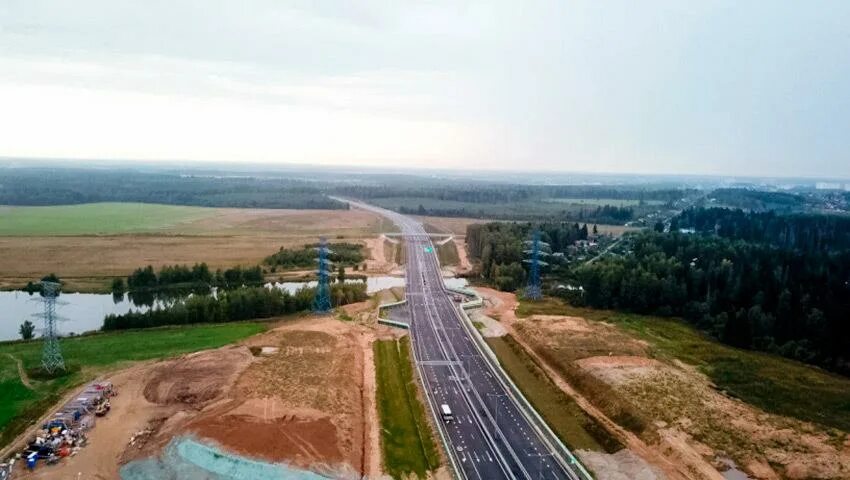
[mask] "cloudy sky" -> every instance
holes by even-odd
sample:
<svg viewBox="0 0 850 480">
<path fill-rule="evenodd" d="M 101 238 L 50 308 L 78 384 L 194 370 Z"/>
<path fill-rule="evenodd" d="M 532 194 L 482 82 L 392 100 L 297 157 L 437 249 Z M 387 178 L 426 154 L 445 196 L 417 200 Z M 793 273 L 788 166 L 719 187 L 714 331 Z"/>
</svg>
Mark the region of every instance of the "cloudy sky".
<svg viewBox="0 0 850 480">
<path fill-rule="evenodd" d="M 482 1 L 289 1 L 135 0 L 71 1 L 1 0 L 0 5 L 0 156 L 167 160 L 165 159 L 391 166 L 562 170 L 566 171 L 834 176 L 850 177 L 850 2 L 845 0 L 802 2 L 794 0 L 746 1 Z"/>
</svg>

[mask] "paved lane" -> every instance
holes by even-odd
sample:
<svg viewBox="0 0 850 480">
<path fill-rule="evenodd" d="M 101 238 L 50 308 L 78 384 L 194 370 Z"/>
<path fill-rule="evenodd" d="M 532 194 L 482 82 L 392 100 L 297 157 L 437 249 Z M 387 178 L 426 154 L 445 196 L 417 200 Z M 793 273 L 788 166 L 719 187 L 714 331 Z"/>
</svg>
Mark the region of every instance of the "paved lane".
<svg viewBox="0 0 850 480">
<path fill-rule="evenodd" d="M 430 238 L 419 223 L 405 216 L 365 204 L 349 201 L 354 206 L 379 213 L 389 218 L 401 228 L 406 247 L 406 296 L 409 312 L 414 354 L 426 394 L 433 412 L 439 412 L 441 403 L 449 405 L 455 417 L 451 423 L 436 417 L 440 432 L 446 443 L 458 476 L 469 479 L 558 479 L 583 480 L 587 478 L 568 460 L 548 431 L 542 428 L 521 408 L 518 400 L 507 385 L 504 372 L 475 343 L 468 325 L 464 324 L 457 306 L 444 288 L 439 265 Z"/>
</svg>

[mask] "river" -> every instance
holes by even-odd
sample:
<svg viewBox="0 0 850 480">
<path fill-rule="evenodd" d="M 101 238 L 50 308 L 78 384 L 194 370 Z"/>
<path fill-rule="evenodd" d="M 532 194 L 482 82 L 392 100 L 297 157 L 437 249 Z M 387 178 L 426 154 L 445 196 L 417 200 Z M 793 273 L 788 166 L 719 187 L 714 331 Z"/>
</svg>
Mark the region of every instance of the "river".
<svg viewBox="0 0 850 480">
<path fill-rule="evenodd" d="M 131 310 L 146 311 L 151 305 L 160 306 L 185 298 L 191 292 L 184 292 L 171 298 L 154 300 L 151 295 L 127 294 L 115 297 L 111 294 L 71 293 L 61 293 L 57 300 L 57 313 L 60 318 L 58 326 L 61 335 L 77 334 L 100 329 L 105 316 L 109 314 L 124 314 Z M 42 318 L 33 316 L 43 311 L 43 305 L 38 293 L 31 295 L 24 291 L 1 291 L 0 296 L 0 341 L 20 339 L 19 325 L 28 319 L 36 325 L 36 336 L 40 335 L 43 324 Z M 376 276 L 366 278 L 367 292 L 371 294 L 384 289 L 404 286 L 404 277 Z M 269 287 L 273 286 L 293 293 L 304 286 L 315 287 L 316 281 L 310 282 L 284 282 L 265 285 Z M 467 284 L 466 279 L 448 278 L 444 280 L 449 287 L 461 287 Z M 363 280 L 346 280 L 350 282 L 358 282 Z"/>
</svg>

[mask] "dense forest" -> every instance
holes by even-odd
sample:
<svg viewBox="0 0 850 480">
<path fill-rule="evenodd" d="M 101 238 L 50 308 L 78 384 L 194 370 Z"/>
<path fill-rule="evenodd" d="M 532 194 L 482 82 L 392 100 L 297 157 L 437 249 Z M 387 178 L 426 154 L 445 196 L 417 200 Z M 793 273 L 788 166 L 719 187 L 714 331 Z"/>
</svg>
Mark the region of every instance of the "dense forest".
<svg viewBox="0 0 850 480">
<path fill-rule="evenodd" d="M 314 183 L 301 180 L 239 176 L 196 176 L 161 173 L 149 173 L 131 170 L 28 168 L 24 169 L 4 169 L 0 178 L 0 205 L 56 205 L 114 201 L 119 202 L 136 202 L 215 207 L 283 208 L 318 209 L 347 209 L 347 204 L 330 199 Z"/>
<path fill-rule="evenodd" d="M 794 193 L 766 191 L 738 188 L 720 188 L 712 192 L 710 196 L 717 202 L 725 206 L 757 211 L 763 211 L 792 212 L 801 211 L 805 208 L 807 201 L 805 197 Z"/>
<path fill-rule="evenodd" d="M 623 207 L 607 205 L 595 206 L 551 202 L 517 203 L 508 205 L 492 204 L 481 205 L 477 204 L 462 204 L 458 206 L 426 206 L 420 203 L 416 207 L 401 205 L 396 206 L 379 200 L 377 203 L 381 204 L 385 207 L 394 209 L 403 214 L 436 216 L 510 220 L 520 221 L 525 220 L 534 220 L 551 221 L 554 217 L 564 221 L 591 221 L 596 223 L 621 225 L 635 218 L 635 209 L 630 207 Z"/>
<path fill-rule="evenodd" d="M 637 312 L 681 316 L 726 343 L 743 348 L 763 350 L 833 369 L 846 374 L 850 372 L 850 251 L 831 252 L 822 248 L 790 248 L 711 235 L 646 232 L 633 237 L 631 255 L 603 258 L 592 264 L 580 266 L 574 273 L 584 289 L 584 296 L 573 299 L 594 307 L 624 309 Z M 740 230 L 749 233 L 753 227 Z M 753 217 L 755 223 L 762 217 Z"/>
<path fill-rule="evenodd" d="M 115 330 L 135 328 L 148 328 L 166 325 L 180 325 L 200 323 L 213 323 L 265 318 L 307 310 L 311 307 L 315 293 L 315 288 L 302 288 L 293 294 L 276 288 L 255 287 L 241 288 L 220 292 L 217 296 L 209 295 L 197 295 L 191 296 L 168 307 L 151 309 L 145 312 L 131 312 L 121 315 L 109 314 L 104 319 L 103 330 Z M 331 285 L 331 297 L 334 307 L 368 299 L 365 281 L 356 283 L 338 283 Z"/>
<path fill-rule="evenodd" d="M 679 189 L 649 189 L 633 186 L 563 185 L 544 185 L 498 184 L 487 183 L 471 184 L 467 182 L 448 186 L 440 185 L 431 185 L 419 187 L 405 185 L 397 186 L 391 183 L 379 185 L 346 185 L 338 187 L 334 190 L 342 195 L 364 199 L 399 197 L 412 197 L 485 204 L 498 203 L 514 203 L 547 198 L 600 199 L 611 199 L 673 202 L 688 194 L 691 190 Z"/>
<path fill-rule="evenodd" d="M 275 267 L 292 268 L 299 268 L 312 267 L 317 265 L 317 249 L 320 244 L 311 244 L 297 249 L 293 249 L 281 247 L 279 251 L 268 257 L 264 261 L 265 264 Z M 327 245 L 331 252 L 328 257 L 331 262 L 341 265 L 351 265 L 358 264 L 365 259 L 362 245 L 344 242 L 337 242 Z"/>
<path fill-rule="evenodd" d="M 524 252 L 530 248 L 525 242 L 532 238 L 532 225 L 528 223 L 487 223 L 485 224 L 472 224 L 467 227 L 466 241 L 469 255 L 480 262 L 482 278 L 491 282 L 500 290 L 513 291 L 522 286 L 526 275 L 522 260 L 528 257 Z M 587 223 L 581 226 L 577 223 L 546 223 L 534 226 L 541 231 L 541 241 L 548 243 L 547 250 L 562 252 L 579 240 L 586 240 L 595 227 L 591 227 L 590 233 Z"/>
<path fill-rule="evenodd" d="M 700 233 L 713 233 L 725 238 L 738 239 L 806 251 L 818 250 L 833 251 L 850 248 L 850 217 L 835 215 L 816 215 L 812 214 L 780 215 L 773 212 L 745 212 L 739 209 L 711 208 L 690 208 L 671 220 L 671 230 L 677 230 L 681 228 L 691 228 Z"/>
<path fill-rule="evenodd" d="M 258 266 L 244 268 L 237 266 L 223 271 L 219 269 L 213 274 L 205 263 L 196 263 L 191 267 L 184 265 L 168 265 L 161 267 L 157 275 L 152 266 L 136 269 L 127 279 L 127 285 L 130 290 L 153 289 L 168 287 L 178 285 L 201 285 L 225 287 L 237 287 L 243 285 L 256 285 L 264 282 L 263 270 Z"/>
</svg>

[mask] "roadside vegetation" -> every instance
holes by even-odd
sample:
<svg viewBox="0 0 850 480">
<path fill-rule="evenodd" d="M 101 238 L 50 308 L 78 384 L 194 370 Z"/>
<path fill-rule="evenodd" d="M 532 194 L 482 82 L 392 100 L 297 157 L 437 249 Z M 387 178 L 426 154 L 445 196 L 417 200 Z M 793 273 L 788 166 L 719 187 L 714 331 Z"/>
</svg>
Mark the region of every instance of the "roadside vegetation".
<svg viewBox="0 0 850 480">
<path fill-rule="evenodd" d="M 413 473 L 423 480 L 429 471 L 435 470 L 440 464 L 440 457 L 430 425 L 427 420 L 427 412 L 419 396 L 413 370 L 409 337 L 404 337 L 400 340 L 390 340 L 376 341 L 374 347 L 377 381 L 377 397 L 381 426 L 381 445 L 386 472 L 394 478 L 405 478 Z"/>
<path fill-rule="evenodd" d="M 27 372 L 37 373 L 41 362 L 42 341 L 33 341 L 0 343 L 0 446 L 6 445 L 31 424 L 46 413 L 66 392 L 106 371 L 120 367 L 126 362 L 157 359 L 189 352 L 219 347 L 264 331 L 267 326 L 254 322 L 236 323 L 187 327 L 172 327 L 62 338 L 60 344 L 70 373 L 51 379 L 30 378 Z"/>
<path fill-rule="evenodd" d="M 454 266 L 459 264 L 459 258 L 456 243 L 451 240 L 442 244 L 436 243 L 434 244 L 439 261 L 441 266 Z"/>
<path fill-rule="evenodd" d="M 569 397 L 550 380 L 545 373 L 515 340 L 511 335 L 500 337 L 487 337 L 486 341 L 496 354 L 502 367 L 562 442 L 572 450 L 588 450 L 613 453 L 623 448 L 621 443 L 581 409 L 575 401 Z"/>
<path fill-rule="evenodd" d="M 710 379 L 719 390 L 770 413 L 787 416 L 850 432 L 850 379 L 810 366 L 774 355 L 740 349 L 721 344 L 680 320 L 612 311 L 573 307 L 557 299 L 548 298 L 539 302 L 521 302 L 516 312 L 519 318 L 536 314 L 574 316 L 613 324 L 649 343 L 652 354 L 666 359 L 677 360 L 696 367 Z"/>
</svg>

